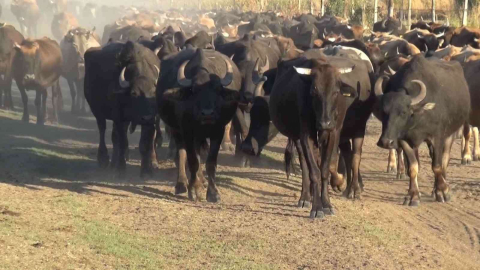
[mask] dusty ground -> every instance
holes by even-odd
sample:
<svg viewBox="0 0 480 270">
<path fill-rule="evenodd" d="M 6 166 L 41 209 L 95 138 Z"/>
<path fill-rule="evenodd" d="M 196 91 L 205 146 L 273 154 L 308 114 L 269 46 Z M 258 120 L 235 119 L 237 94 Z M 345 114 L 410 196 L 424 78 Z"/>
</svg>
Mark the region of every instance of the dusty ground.
<svg viewBox="0 0 480 270">
<path fill-rule="evenodd" d="M 99 170 L 95 161 L 98 135 L 93 117 L 75 117 L 66 112 L 62 114 L 60 125 L 39 126 L 22 123 L 20 111 L 10 112 L 0 111 L 0 269 L 7 269 L 480 269 L 480 163 L 460 167 L 459 141 L 455 142 L 448 179 L 454 196 L 452 202 L 444 204 L 434 203 L 430 195 L 434 183 L 426 147 L 421 150 L 422 164 L 420 178 L 422 202 L 419 208 L 404 207 L 402 203 L 408 187 L 407 180 L 394 180 L 394 175 L 385 173 L 387 152 L 375 146 L 380 130 L 380 123 L 373 119 L 369 124 L 361 168 L 365 180 L 365 190 L 362 201 L 349 201 L 334 193 L 332 199 L 338 215 L 320 220 L 309 220 L 309 209 L 296 209 L 301 180 L 297 175 L 287 180 L 282 168 L 284 137 L 277 138 L 251 169 L 235 168 L 232 154 L 221 152 L 217 179 L 222 198 L 219 204 L 189 202 L 185 196 L 174 196 L 175 169 L 172 161 L 162 161 L 153 179 L 139 179 L 138 131 L 130 137 L 131 159 L 128 164 L 126 181 L 116 181 L 112 172 Z M 18 91 L 14 90 L 16 106 L 20 107 Z M 70 96 L 63 84 L 65 101 Z"/>
</svg>

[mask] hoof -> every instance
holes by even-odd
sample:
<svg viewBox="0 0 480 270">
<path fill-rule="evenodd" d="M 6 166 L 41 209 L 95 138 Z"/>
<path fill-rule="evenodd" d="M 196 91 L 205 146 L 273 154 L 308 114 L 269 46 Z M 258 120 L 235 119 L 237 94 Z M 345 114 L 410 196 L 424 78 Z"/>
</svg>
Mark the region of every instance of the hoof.
<svg viewBox="0 0 480 270">
<path fill-rule="evenodd" d="M 330 208 L 323 208 L 323 213 L 326 215 L 331 215 L 331 216 L 335 215 L 335 209 L 334 211 L 333 207 L 328 207 Z"/>
<path fill-rule="evenodd" d="M 461 164 L 463 165 L 467 165 L 471 164 L 471 158 L 467 157 L 464 157 L 462 160 Z"/>
<path fill-rule="evenodd" d="M 451 195 L 448 193 L 447 193 L 440 191 L 436 191 L 435 193 L 436 201 L 439 202 L 443 203 L 447 202 L 451 200 Z"/>
<path fill-rule="evenodd" d="M 220 202 L 221 201 L 219 193 L 216 191 L 212 191 L 212 189 L 207 189 L 207 193 L 206 196 L 207 202 L 216 203 Z"/>
<path fill-rule="evenodd" d="M 182 194 L 187 192 L 187 188 L 185 183 L 182 183 L 180 182 L 176 184 L 175 189 L 175 195 Z"/>
<path fill-rule="evenodd" d="M 415 200 L 410 197 L 411 196 L 406 196 L 404 200 L 404 201 L 403 205 L 405 206 L 409 206 L 416 207 L 420 205 L 420 201 L 419 199 L 415 199 Z"/>
<path fill-rule="evenodd" d="M 473 161 L 479 161 L 480 157 L 480 156 L 476 155 L 473 156 Z"/>
<path fill-rule="evenodd" d="M 153 177 L 153 169 L 152 167 L 148 167 L 150 168 L 141 169 L 140 177 L 142 178 L 149 177 Z"/>
<path fill-rule="evenodd" d="M 109 158 L 107 155 L 106 157 L 98 158 L 98 161 L 97 161 L 100 168 L 104 169 L 108 167 L 109 165 Z"/>
<path fill-rule="evenodd" d="M 222 150 L 224 151 L 233 152 L 231 153 L 235 152 L 235 146 L 231 143 L 223 143 L 222 146 Z"/>
<path fill-rule="evenodd" d="M 420 205 L 420 201 L 418 200 L 412 200 L 411 202 L 410 200 L 409 206 L 414 207 L 418 207 Z"/>
<path fill-rule="evenodd" d="M 36 124 L 42 126 L 46 123 L 43 121 L 39 121 L 37 120 Z"/>
<path fill-rule="evenodd" d="M 393 174 L 397 173 L 397 169 L 395 168 L 387 168 L 387 173 L 392 173 Z"/>
<path fill-rule="evenodd" d="M 310 208 L 311 206 L 311 202 L 308 200 L 301 200 L 303 199 L 299 200 L 298 205 L 297 203 L 298 208 Z"/>
<path fill-rule="evenodd" d="M 406 177 L 405 173 L 398 173 L 396 179 L 398 180 L 402 180 L 406 178 Z"/>
<path fill-rule="evenodd" d="M 323 219 L 325 216 L 324 212 L 321 210 L 311 210 L 310 214 L 310 218 L 313 219 L 317 218 L 319 219 Z"/>
<path fill-rule="evenodd" d="M 340 188 L 336 186 L 334 186 L 333 185 L 332 190 L 337 193 L 341 193 L 343 191 L 341 190 L 340 189 Z"/>
</svg>

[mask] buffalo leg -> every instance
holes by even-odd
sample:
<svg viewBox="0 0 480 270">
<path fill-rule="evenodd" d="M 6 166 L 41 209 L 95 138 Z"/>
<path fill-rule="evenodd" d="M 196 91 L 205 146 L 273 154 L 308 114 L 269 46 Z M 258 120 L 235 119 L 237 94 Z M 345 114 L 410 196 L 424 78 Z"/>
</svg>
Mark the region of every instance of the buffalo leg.
<svg viewBox="0 0 480 270">
<path fill-rule="evenodd" d="M 36 94 L 35 103 L 37 114 L 37 124 L 42 125 L 44 124 L 44 120 L 43 118 L 41 106 L 42 102 L 42 91 L 40 90 L 36 90 Z"/>
<path fill-rule="evenodd" d="M 77 91 L 76 91 L 74 82 L 72 80 L 68 79 L 67 81 L 68 83 L 71 95 L 72 102 L 71 109 L 71 113 L 75 113 L 76 112 L 78 107 L 77 106 Z"/>
<path fill-rule="evenodd" d="M 395 150 L 397 154 L 397 163 L 398 161 L 397 170 L 397 177 L 396 177 L 398 180 L 403 179 L 406 177 L 405 170 L 405 165 L 404 161 L 403 152 L 402 148 L 399 148 Z"/>
<path fill-rule="evenodd" d="M 223 138 L 224 134 L 224 130 L 220 129 L 218 131 L 213 133 L 215 135 L 210 138 L 210 148 L 206 163 L 206 168 L 208 181 L 208 185 L 206 197 L 207 201 L 215 203 L 220 201 L 220 195 L 215 183 L 216 172 L 217 162 L 218 155 Z"/>
<path fill-rule="evenodd" d="M 360 137 L 353 138 L 353 145 L 352 149 L 353 153 L 352 160 L 352 167 L 353 183 L 352 181 L 351 189 L 352 189 L 353 187 L 353 196 L 356 200 L 361 198 L 361 192 L 362 190 L 359 184 L 360 167 L 362 150 L 363 146 L 364 137 L 360 135 Z M 352 190 L 350 192 L 349 197 L 350 197 Z"/>
<path fill-rule="evenodd" d="M 86 114 L 86 101 L 84 91 L 84 84 L 83 80 L 76 80 L 77 98 L 77 108 L 82 114 Z"/>
<path fill-rule="evenodd" d="M 330 183 L 330 175 L 337 175 L 338 157 L 338 151 L 340 132 L 336 130 L 329 132 L 328 139 L 325 144 L 325 141 L 321 148 L 321 196 L 323 208 L 323 212 L 326 214 L 334 214 L 334 210 L 330 202 L 328 191 L 328 187 Z"/>
<path fill-rule="evenodd" d="M 235 148 L 231 142 L 230 131 L 231 131 L 232 121 L 231 121 L 226 125 L 225 129 L 225 133 L 224 138 L 222 144 L 222 150 L 234 152 L 236 148 Z"/>
<path fill-rule="evenodd" d="M 13 101 L 11 87 L 12 89 L 12 78 L 9 70 L 7 73 L 4 78 L 4 88 L 5 98 L 4 102 L 5 106 L 5 109 L 9 110 L 13 110 L 14 109 L 14 105 Z"/>
<path fill-rule="evenodd" d="M 476 161 L 480 160 L 480 153 L 479 136 L 479 131 L 478 127 L 473 127 L 472 130 L 473 128 L 474 145 L 473 156 L 473 160 Z"/>
<path fill-rule="evenodd" d="M 239 108 L 238 107 L 235 115 L 232 120 L 235 132 L 236 140 L 235 152 L 235 156 L 240 160 L 240 167 L 246 167 L 247 162 L 247 158 L 245 154 L 241 150 L 241 145 L 243 140 L 247 137 L 248 133 L 248 127 L 246 123 L 244 115 L 241 109 Z"/>
<path fill-rule="evenodd" d="M 464 136 L 462 140 L 462 165 L 466 165 L 471 163 L 472 159 L 471 151 L 470 146 L 470 140 L 472 133 L 472 131 L 469 124 L 465 124 L 464 127 Z"/>
<path fill-rule="evenodd" d="M 17 83 L 22 99 L 23 107 L 23 112 L 22 121 L 29 123 L 29 118 L 28 101 L 28 97 L 26 93 L 25 88 L 22 84 L 19 84 Z"/>
<path fill-rule="evenodd" d="M 305 208 L 310 206 L 311 202 L 310 185 L 309 172 L 304 153 L 301 145 L 300 140 L 294 140 L 295 146 L 296 147 L 299 158 L 300 165 L 302 172 L 302 189 L 300 198 L 298 203 L 298 207 Z"/>
<path fill-rule="evenodd" d="M 387 169 L 387 173 L 396 173 L 397 171 L 397 166 L 396 153 L 395 149 L 390 149 L 389 151 L 388 162 Z"/>
<path fill-rule="evenodd" d="M 324 216 L 322 200 L 321 195 L 321 187 L 319 179 L 320 172 L 316 163 L 316 160 L 313 154 L 313 139 L 308 133 L 304 131 L 301 137 L 300 142 L 302 149 L 305 158 L 309 173 L 310 185 L 313 195 L 313 199 L 312 208 L 310 214 L 310 218 L 323 218 Z"/>
<path fill-rule="evenodd" d="M 117 173 L 120 178 L 123 178 L 126 168 L 126 154 L 128 147 L 128 139 L 127 137 L 128 123 L 117 123 L 114 125 L 115 133 L 117 134 L 117 138 L 118 142 L 117 141 L 118 149 L 117 156 L 116 169 Z"/>
<path fill-rule="evenodd" d="M 97 154 L 97 161 L 99 165 L 102 169 L 107 167 L 109 163 L 109 159 L 108 152 L 105 141 L 106 121 L 104 118 L 99 119 L 98 117 L 97 120 L 97 124 L 99 131 L 100 137 L 100 141 Z"/>
<path fill-rule="evenodd" d="M 453 140 L 453 134 L 445 139 L 441 138 L 435 140 L 434 145 L 434 156 L 432 160 L 432 169 L 435 175 L 435 179 L 434 190 L 433 192 L 435 197 L 438 202 L 445 202 L 450 200 L 449 187 L 446 181 L 446 173 L 450 157 L 450 153 Z"/>
<path fill-rule="evenodd" d="M 350 193 L 352 184 L 352 157 L 353 159 L 351 144 L 350 140 L 344 142 L 339 145 L 339 147 L 341 150 L 341 154 L 343 157 L 345 163 L 346 171 L 347 184 L 346 188 L 343 193 L 343 197 L 349 198 Z M 334 186 L 339 190 L 341 188 L 336 186 Z"/>
<path fill-rule="evenodd" d="M 58 83 L 54 83 L 52 86 L 52 98 L 53 116 L 53 121 L 51 122 L 58 123 L 59 106 L 59 92 L 60 90 L 58 85 L 56 84 Z"/>
<path fill-rule="evenodd" d="M 178 146 L 177 147 L 177 149 L 178 161 L 176 162 L 178 172 L 177 175 L 177 182 L 175 188 L 175 195 L 185 193 L 187 192 L 187 187 L 188 179 L 186 173 L 186 165 L 187 155 L 184 142 L 183 141 L 183 137 L 182 139 L 181 135 L 176 132 L 172 132 L 172 137 L 170 141 L 171 145 L 175 139 L 175 141 L 174 145 Z"/>
<path fill-rule="evenodd" d="M 112 156 L 110 164 L 110 166 L 112 169 L 116 168 L 118 162 L 119 144 L 118 136 L 117 131 L 117 125 L 114 121 L 111 136 L 111 138 L 113 146 Z"/>
<path fill-rule="evenodd" d="M 418 179 L 419 165 L 416 153 L 416 149 L 412 149 L 408 143 L 404 141 L 400 141 L 401 146 L 403 149 L 408 161 L 409 167 L 409 171 L 408 171 L 410 179 L 410 184 L 408 194 L 405 198 L 404 205 L 417 206 L 420 204 L 420 195 L 418 185 Z"/>
<path fill-rule="evenodd" d="M 152 176 L 153 174 L 152 157 L 153 147 L 154 143 L 155 129 L 154 125 L 142 125 L 141 133 L 141 137 L 139 145 L 141 156 L 141 177 L 144 177 L 145 175 Z"/>
<path fill-rule="evenodd" d="M 201 200 L 200 192 L 204 186 L 198 178 L 198 171 L 200 168 L 200 156 L 197 150 L 199 150 L 199 142 L 196 142 L 194 137 L 190 135 L 189 137 L 184 136 L 185 140 L 184 142 L 186 150 L 188 163 L 190 172 L 191 178 L 188 185 L 188 195 L 189 199 L 197 201 Z M 192 189 L 195 193 L 195 197 L 193 196 Z"/>
</svg>

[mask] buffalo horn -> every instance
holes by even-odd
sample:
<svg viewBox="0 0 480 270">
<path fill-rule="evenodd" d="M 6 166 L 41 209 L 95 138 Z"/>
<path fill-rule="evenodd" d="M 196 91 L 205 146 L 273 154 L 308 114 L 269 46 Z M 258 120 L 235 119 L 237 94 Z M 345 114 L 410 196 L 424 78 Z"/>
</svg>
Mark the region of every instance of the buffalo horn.
<svg viewBox="0 0 480 270">
<path fill-rule="evenodd" d="M 389 71 L 392 76 L 395 75 L 396 71 L 394 71 L 388 64 L 388 67 Z"/>
<path fill-rule="evenodd" d="M 227 70 L 224 78 L 221 79 L 221 83 L 224 87 L 229 85 L 232 83 L 233 79 L 233 68 L 230 62 L 230 59 L 222 54 L 222 58 L 224 59 L 226 66 Z"/>
<path fill-rule="evenodd" d="M 445 33 L 446 32 L 442 32 L 442 33 L 435 35 L 437 39 L 438 38 L 443 37 Z"/>
<path fill-rule="evenodd" d="M 414 83 L 418 84 L 421 88 L 420 92 L 416 97 L 412 98 L 411 104 L 412 106 L 415 105 L 419 104 L 422 100 L 423 101 L 426 96 L 427 90 L 426 85 L 420 80 L 412 80 L 412 83 Z"/>
<path fill-rule="evenodd" d="M 192 80 L 185 77 L 185 68 L 189 61 L 188 59 L 187 61 L 183 62 L 181 66 L 179 68 L 177 74 L 177 81 L 180 86 L 185 87 L 190 87 L 192 84 Z"/>
<path fill-rule="evenodd" d="M 386 77 L 384 76 L 380 76 L 382 77 L 378 78 L 375 84 L 375 88 L 374 91 L 376 96 L 379 97 L 383 95 L 383 82 Z"/>
<path fill-rule="evenodd" d="M 121 72 L 119 76 L 119 84 L 121 87 L 122 88 L 126 88 L 130 87 L 130 83 L 125 79 L 125 75 L 126 67 L 124 67 Z"/>
<path fill-rule="evenodd" d="M 157 55 L 158 55 L 158 54 L 163 47 L 163 45 L 162 45 L 158 47 L 154 50 L 154 54 Z"/>
<path fill-rule="evenodd" d="M 309 68 L 300 68 L 294 67 L 295 70 L 298 74 L 303 75 L 310 75 L 312 70 Z"/>
</svg>

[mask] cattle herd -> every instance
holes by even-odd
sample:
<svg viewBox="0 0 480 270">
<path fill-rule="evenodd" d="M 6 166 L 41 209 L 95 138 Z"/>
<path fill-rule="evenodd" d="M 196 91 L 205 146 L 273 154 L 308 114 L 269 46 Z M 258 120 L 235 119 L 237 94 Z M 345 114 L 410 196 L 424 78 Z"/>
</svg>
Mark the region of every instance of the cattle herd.
<svg viewBox="0 0 480 270">
<path fill-rule="evenodd" d="M 124 8 L 117 19 L 104 26 L 102 39 L 91 25 L 88 29 L 80 26 L 74 13 L 66 11 L 66 1 L 50 1 L 46 8 L 41 0 L 12 0 L 11 10 L 18 20 L 20 31 L 6 23 L 0 24 L 1 107 L 13 109 L 11 86 L 14 79 L 21 94 L 23 105 L 23 121 L 29 122 L 27 90 L 36 90 L 37 125 L 46 122 L 47 89 L 51 86 L 53 107 L 52 121 L 58 121 L 58 113 L 63 107 L 59 78 L 64 76 L 71 91 L 72 113 L 85 113 L 88 107 L 96 119 L 100 135 L 97 159 L 100 167 L 113 167 L 120 178 L 124 175 L 128 158 L 128 134 L 140 125 L 141 176 L 152 174 L 162 140 L 161 121 L 170 137 L 169 151 L 174 154 L 178 173 L 175 194 L 187 193 L 190 199 L 199 201 L 206 186 L 206 201 L 218 202 L 221 196 L 214 182 L 219 149 L 234 151 L 240 167 L 250 166 L 250 156 L 259 156 L 266 145 L 279 133 L 289 138 L 285 151 L 285 168 L 288 176 L 296 149 L 302 173 L 302 188 L 298 207 L 311 207 L 310 217 L 314 218 L 335 213 L 328 192 L 329 187 L 351 199 L 360 199 L 364 184 L 360 169 L 362 149 L 368 121 L 373 115 L 382 122 L 382 132 L 377 145 L 390 151 L 387 171 L 395 171 L 399 179 L 409 176 L 410 184 L 404 205 L 416 206 L 421 202 L 417 176 L 419 171 L 419 146 L 424 142 L 428 144 L 435 180 L 432 194 L 439 203 L 449 201 L 450 195 L 446 175 L 452 144 L 458 133 L 463 137 L 462 165 L 479 158 L 478 129 L 480 118 L 480 70 L 480 30 L 420 21 L 407 28 L 393 17 L 374 23 L 373 31 L 336 16 L 304 14 L 290 18 L 276 12 L 261 13 L 217 10 L 208 12 L 178 10 L 158 11 Z M 35 27 L 41 14 L 52 19 L 51 30 L 57 41 L 46 37 L 37 39 L 23 37 L 36 35 Z M 105 142 L 106 120 L 113 120 L 113 152 L 110 158 Z M 102 12 L 94 3 L 75 8 L 84 10 L 92 19 Z M 206 178 L 201 167 L 201 157 L 206 157 Z M 473 156 L 468 142 L 473 133 L 474 139 Z M 187 164 L 190 174 L 187 178 Z"/>
</svg>

